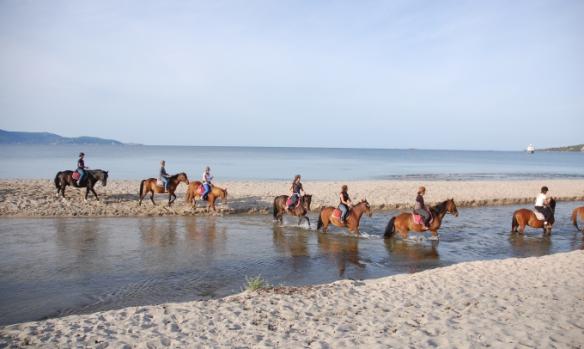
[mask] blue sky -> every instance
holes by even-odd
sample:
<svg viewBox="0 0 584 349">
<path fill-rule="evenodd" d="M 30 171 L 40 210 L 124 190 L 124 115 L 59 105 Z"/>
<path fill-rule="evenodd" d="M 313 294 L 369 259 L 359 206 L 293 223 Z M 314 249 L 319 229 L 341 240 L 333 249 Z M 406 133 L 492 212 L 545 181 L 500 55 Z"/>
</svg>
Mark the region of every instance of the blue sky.
<svg viewBox="0 0 584 349">
<path fill-rule="evenodd" d="M 538 147 L 584 143 L 584 1 L 140 1 L 30 1 L 0 0 L 0 128 L 24 131 L 48 131 L 67 136 L 89 135 L 147 144 L 360 147 L 450 149 L 521 149 L 531 142 Z"/>
</svg>

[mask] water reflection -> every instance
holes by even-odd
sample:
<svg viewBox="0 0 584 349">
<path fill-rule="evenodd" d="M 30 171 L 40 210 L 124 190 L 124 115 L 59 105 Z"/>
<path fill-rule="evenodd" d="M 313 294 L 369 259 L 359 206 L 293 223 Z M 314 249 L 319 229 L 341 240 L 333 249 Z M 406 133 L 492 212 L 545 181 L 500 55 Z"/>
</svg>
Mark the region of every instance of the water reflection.
<svg viewBox="0 0 584 349">
<path fill-rule="evenodd" d="M 218 250 L 225 250 L 228 241 L 227 228 L 224 226 L 217 227 L 217 217 L 206 217 L 202 219 L 196 217 L 192 217 L 185 221 L 185 238 L 186 246 L 189 250 L 194 251 L 205 257 L 205 260 L 212 258 Z"/>
<path fill-rule="evenodd" d="M 397 259 L 404 260 L 415 263 L 431 260 L 439 260 L 439 253 L 437 248 L 439 243 L 438 241 L 433 241 L 429 244 L 425 243 L 412 243 L 408 241 L 399 239 L 384 239 L 385 248 L 392 258 L 393 259 Z"/>
<path fill-rule="evenodd" d="M 175 245 L 177 241 L 177 221 L 174 217 L 166 220 L 157 220 L 153 218 L 145 219 L 139 221 L 139 229 L 142 241 L 146 245 L 150 247 L 165 247 Z"/>
<path fill-rule="evenodd" d="M 509 240 L 511 247 L 511 255 L 515 257 L 536 256 L 542 256 L 550 253 L 552 246 L 552 236 L 550 235 L 531 236 L 514 232 L 510 233 Z"/>
<path fill-rule="evenodd" d="M 344 276 L 348 263 L 361 269 L 365 268 L 365 264 L 361 263 L 359 257 L 359 239 L 351 236 L 341 236 L 323 233 L 318 233 L 317 240 L 320 252 L 325 256 L 335 261 L 337 266 L 340 277 Z"/>
<path fill-rule="evenodd" d="M 56 219 L 54 223 L 56 255 L 60 257 L 54 259 L 58 270 L 66 271 L 69 273 L 76 273 L 83 274 L 99 270 L 96 261 L 100 259 L 100 254 L 107 254 L 109 249 L 108 246 L 108 240 L 103 234 L 99 234 L 101 228 L 99 219 L 91 219 L 78 221 L 63 219 Z"/>
</svg>

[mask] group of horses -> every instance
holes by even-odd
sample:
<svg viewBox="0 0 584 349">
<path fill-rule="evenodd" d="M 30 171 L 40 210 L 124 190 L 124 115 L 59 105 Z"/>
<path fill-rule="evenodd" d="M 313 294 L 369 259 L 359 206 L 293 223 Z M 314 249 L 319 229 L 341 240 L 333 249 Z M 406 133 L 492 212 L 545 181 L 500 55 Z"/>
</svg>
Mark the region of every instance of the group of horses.
<svg viewBox="0 0 584 349">
<path fill-rule="evenodd" d="M 429 208 L 432 218 L 427 228 L 409 212 L 404 212 L 390 219 L 385 229 L 384 238 L 392 238 L 397 232 L 403 239 L 407 238 L 410 231 L 420 233 L 430 231 L 433 237 L 437 238 L 439 229 L 446 214 L 459 215 L 454 199 L 449 199 Z M 141 181 L 139 191 L 139 206 L 146 195 L 150 194 L 150 199 L 155 206 L 154 193 L 168 193 L 168 205 L 170 206 L 177 198 L 175 192 L 179 184 L 184 182 L 187 186 L 186 202 L 196 207 L 196 201 L 202 198 L 204 191 L 202 182 L 198 181 L 189 182 L 186 173 L 182 172 L 169 177 L 167 189 L 157 183 L 157 178 L 149 178 Z M 352 233 L 359 234 L 359 226 L 361 218 L 366 213 L 370 218 L 372 214 L 370 204 L 364 198 L 350 209 L 345 221 L 342 221 L 339 209 L 332 206 L 321 207 L 318 219 L 317 229 L 326 232 L 331 224 L 338 227 L 346 228 Z M 107 183 L 108 172 L 101 170 L 87 170 L 85 179 L 82 183 L 78 183 L 72 178 L 73 171 L 59 171 L 53 180 L 57 190 L 57 195 L 65 198 L 65 186 L 86 187 L 85 197 L 86 201 L 90 191 L 99 199 L 94 187 L 97 182 L 101 182 L 104 187 Z M 298 218 L 298 226 L 305 220 L 310 227 L 310 221 L 307 215 L 311 208 L 312 195 L 307 194 L 300 197 L 296 205 L 289 209 L 288 204 L 289 195 L 280 195 L 273 200 L 273 216 L 274 220 L 282 223 L 284 214 L 288 214 Z M 535 214 L 531 209 L 519 209 L 514 212 L 512 218 L 512 232 L 524 233 L 525 227 L 543 228 L 544 234 L 550 234 L 554 221 L 556 201 L 552 197 L 548 203 L 553 215 L 546 226 Z M 208 208 L 216 212 L 215 204 L 217 199 L 221 199 L 225 203 L 227 199 L 227 189 L 213 186 L 207 196 Z M 574 209 L 572 216 L 572 224 L 578 228 L 577 219 L 584 220 L 584 206 Z"/>
</svg>

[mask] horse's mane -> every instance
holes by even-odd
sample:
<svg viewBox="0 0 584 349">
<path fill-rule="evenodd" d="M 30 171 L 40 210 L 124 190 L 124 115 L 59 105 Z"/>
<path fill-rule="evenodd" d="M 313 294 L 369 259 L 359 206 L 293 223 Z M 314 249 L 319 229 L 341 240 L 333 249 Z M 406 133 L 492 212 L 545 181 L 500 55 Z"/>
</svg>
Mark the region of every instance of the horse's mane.
<svg viewBox="0 0 584 349">
<path fill-rule="evenodd" d="M 430 208 L 433 210 L 437 213 L 441 212 L 447 208 L 445 207 L 448 201 L 450 201 L 450 199 L 448 199 L 444 201 L 440 203 L 439 203 L 432 207 Z"/>
<path fill-rule="evenodd" d="M 187 175 L 183 172 L 179 173 L 178 173 L 169 177 L 171 179 L 175 179 L 180 175 Z"/>
</svg>

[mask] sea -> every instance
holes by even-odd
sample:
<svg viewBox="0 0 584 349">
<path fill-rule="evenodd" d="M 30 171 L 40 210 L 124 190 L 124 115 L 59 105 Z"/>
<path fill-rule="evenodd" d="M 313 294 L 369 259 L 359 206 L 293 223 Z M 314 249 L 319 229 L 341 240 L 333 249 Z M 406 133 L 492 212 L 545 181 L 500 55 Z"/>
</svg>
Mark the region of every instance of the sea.
<svg viewBox="0 0 584 349">
<path fill-rule="evenodd" d="M 166 160 L 166 168 L 169 173 L 185 172 L 189 175 L 198 177 L 207 165 L 211 167 L 213 175 L 219 180 L 290 180 L 295 174 L 301 174 L 304 181 L 315 180 L 512 180 L 539 179 L 573 179 L 584 178 L 584 152 L 538 152 L 531 154 L 523 151 L 470 151 L 448 150 L 306 148 L 266 147 L 238 147 L 107 145 L 0 145 L 0 179 L 38 179 L 53 178 L 57 171 L 75 168 L 79 152 L 86 153 L 85 164 L 91 168 L 109 170 L 110 179 L 140 179 L 158 176 L 160 160 Z"/>
</svg>

